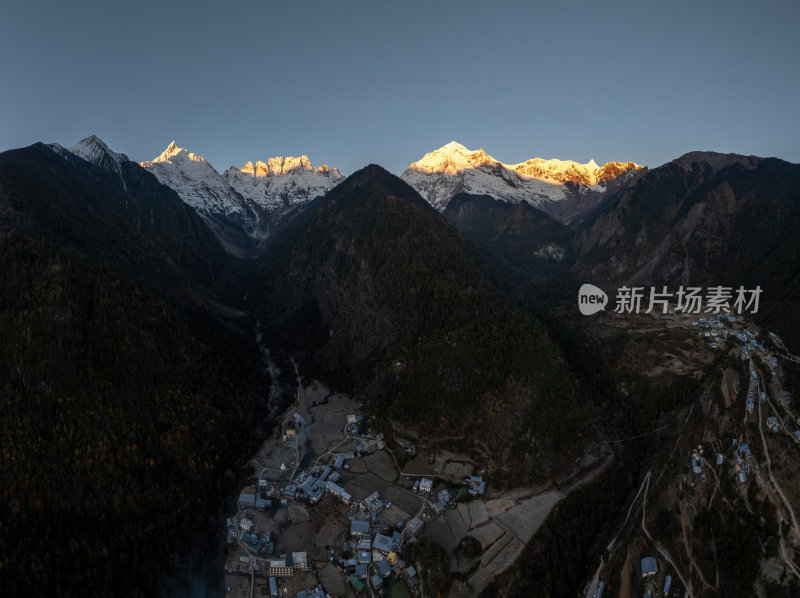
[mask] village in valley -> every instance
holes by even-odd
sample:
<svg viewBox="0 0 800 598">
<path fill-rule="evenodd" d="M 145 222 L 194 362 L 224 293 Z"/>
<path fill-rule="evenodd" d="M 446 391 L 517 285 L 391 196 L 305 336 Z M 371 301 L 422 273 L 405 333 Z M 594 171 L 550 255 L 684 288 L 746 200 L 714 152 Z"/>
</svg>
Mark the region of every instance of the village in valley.
<svg viewBox="0 0 800 598">
<path fill-rule="evenodd" d="M 298 375 L 296 398 L 251 464 L 253 475 L 238 497 L 236 512 L 226 519 L 225 591 L 238 598 L 265 596 L 290 598 L 476 596 L 510 567 L 559 502 L 573 490 L 597 478 L 614 461 L 614 440 L 590 442 L 570 469 L 541 484 L 510 489 L 494 488 L 491 477 L 497 465 L 477 441 L 457 442 L 458 437 L 429 439 L 393 421 L 391 439 L 373 430 L 358 401 L 347 395 L 329 392 L 319 380 L 305 385 Z M 789 393 L 782 387 L 784 362 L 800 363 L 775 333 L 762 334 L 757 328 L 726 312 L 700 317 L 674 313 L 608 320 L 632 338 L 669 338 L 668 343 L 648 349 L 662 361 L 653 363 L 650 372 L 655 378 L 668 368 L 699 380 L 719 365 L 720 382 L 683 413 L 664 469 L 647 471 L 622 523 L 583 593 L 588 598 L 601 598 L 606 595 L 658 597 L 700 595 L 719 586 L 712 559 L 702 560 L 693 527 L 699 515 L 723 504 L 756 512 L 759 504 L 770 504 L 778 520 L 775 553 L 760 564 L 765 577 L 781 581 L 788 574 L 800 579 L 794 552 L 800 538 L 800 528 L 787 496 L 797 496 L 800 486 L 787 488 L 787 477 L 775 473 L 800 444 L 800 423 Z M 652 514 L 661 511 L 674 519 L 671 541 Z M 609 587 L 612 565 L 621 568 L 620 587 Z M 669 423 L 646 434 L 661 432 Z"/>
<path fill-rule="evenodd" d="M 599 475 L 614 457 L 608 446 L 596 446 L 570 471 L 558 489 L 552 483 L 503 491 L 490 487 L 492 458 L 440 447 L 435 449 L 412 431 L 395 432 L 391 441 L 370 428 L 356 401 L 347 395 L 329 392 L 319 381 L 304 386 L 299 379 L 295 403 L 287 410 L 280 426 L 250 463 L 255 473 L 238 498 L 237 511 L 226 519 L 225 595 L 241 598 L 268 596 L 307 598 L 358 596 L 406 597 L 432 595 L 475 596 L 498 574 L 510 567 L 555 506 L 569 491 Z M 458 572 L 462 581 L 450 582 L 450 574 Z"/>
</svg>

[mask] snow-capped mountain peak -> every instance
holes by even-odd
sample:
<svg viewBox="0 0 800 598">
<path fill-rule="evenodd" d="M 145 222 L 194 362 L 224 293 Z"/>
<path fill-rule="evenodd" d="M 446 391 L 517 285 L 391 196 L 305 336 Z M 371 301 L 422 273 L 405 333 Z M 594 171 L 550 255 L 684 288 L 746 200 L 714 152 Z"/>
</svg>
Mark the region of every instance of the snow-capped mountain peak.
<svg viewBox="0 0 800 598">
<path fill-rule="evenodd" d="M 588 163 L 583 164 L 570 160 L 548 159 L 535 158 L 522 163 L 504 166 L 527 177 L 536 178 L 550 182 L 560 184 L 570 182 L 590 186 L 600 184 L 628 170 L 638 170 L 644 167 L 632 162 L 625 163 L 613 162 L 606 163 L 601 167 L 592 158 Z"/>
<path fill-rule="evenodd" d="M 459 143 L 452 141 L 435 151 L 428 153 L 420 160 L 411 164 L 408 168 L 426 172 L 440 172 L 450 174 L 455 174 L 463 169 L 477 167 L 484 164 L 499 163 L 486 154 L 483 149 L 472 151 Z"/>
<path fill-rule="evenodd" d="M 222 213 L 242 216 L 253 211 L 230 186 L 224 178 L 204 158 L 181 147 L 172 141 L 162 153 L 154 160 L 141 162 L 141 166 L 155 175 L 161 183 L 173 188 L 183 200 L 201 214 L 206 216 Z"/>
<path fill-rule="evenodd" d="M 325 164 L 316 168 L 312 166 L 309 159 L 305 154 L 298 157 L 285 157 L 281 156 L 269 158 L 266 163 L 262 161 L 256 161 L 255 164 L 251 161 L 246 162 L 241 168 L 232 167 L 226 172 L 237 171 L 257 177 L 264 177 L 285 175 L 293 173 L 298 173 L 302 171 L 311 171 L 319 173 L 326 173 L 331 171 L 334 179 L 339 179 L 341 176 L 336 168 L 331 169 Z"/>
<path fill-rule="evenodd" d="M 112 151 L 101 139 L 93 134 L 70 147 L 69 151 L 75 155 L 95 164 L 99 164 L 105 156 L 117 162 L 128 161 L 128 157 L 124 154 Z"/>
<path fill-rule="evenodd" d="M 188 151 L 188 150 L 177 145 L 174 139 L 161 154 L 153 160 L 140 163 L 143 167 L 148 168 L 155 163 L 165 163 L 172 162 L 176 160 L 182 161 L 187 160 L 191 162 L 198 162 L 207 164 L 206 160 L 203 157 Z"/>
<path fill-rule="evenodd" d="M 268 158 L 267 162 L 259 161 L 248 161 L 240 168 L 230 167 L 223 175 L 230 186 L 243 196 L 249 198 L 266 210 L 276 215 L 285 210 L 309 201 L 318 195 L 322 195 L 341 181 L 343 177 L 336 168 L 330 168 L 326 165 L 313 167 L 308 157 L 303 154 L 299 157 L 285 157 L 281 156 Z"/>
<path fill-rule="evenodd" d="M 256 161 L 255 166 L 252 161 L 248 161 L 241 169 L 238 169 L 243 173 L 252 175 L 256 177 L 265 177 L 270 176 L 270 172 L 268 164 L 261 161 Z"/>
<path fill-rule="evenodd" d="M 140 163 L 142 167 L 150 171 L 164 184 L 173 188 L 184 201 L 205 217 L 221 238 L 229 236 L 232 226 L 245 232 L 257 245 L 268 235 L 271 228 L 286 211 L 302 205 L 323 194 L 341 181 L 342 177 L 336 168 L 329 169 L 327 165 L 314 168 L 307 156 L 270 158 L 266 161 L 248 161 L 241 168 L 231 167 L 220 175 L 206 159 L 181 147 L 173 140 L 157 158 Z"/>
<path fill-rule="evenodd" d="M 168 161 L 169 159 L 182 152 L 187 152 L 184 148 L 180 148 L 173 139 L 162 154 L 153 161 Z"/>
<path fill-rule="evenodd" d="M 81 158 L 104 169 L 120 179 L 122 187 L 128 189 L 122 171 L 122 163 L 129 161 L 128 157 L 124 154 L 112 151 L 101 139 L 94 135 L 91 135 L 72 146 L 67 150 L 72 154 Z"/>
<path fill-rule="evenodd" d="M 472 152 L 461 144 L 453 140 L 436 151 L 440 152 L 449 153 L 462 153 L 467 154 Z"/>
<path fill-rule="evenodd" d="M 443 211 L 453 196 L 464 191 L 478 195 L 489 195 L 497 199 L 514 203 L 525 201 L 565 221 L 574 213 L 573 209 L 563 209 L 571 199 L 579 198 L 582 205 L 587 203 L 587 194 L 599 194 L 605 191 L 607 182 L 628 171 L 644 168 L 631 162 L 626 163 L 610 162 L 601 167 L 593 160 L 583 164 L 570 160 L 546 159 L 536 158 L 517 164 L 505 164 L 493 158 L 482 149 L 472 151 L 457 142 L 453 141 L 411 164 L 401 177 L 415 189 L 438 210 Z"/>
</svg>

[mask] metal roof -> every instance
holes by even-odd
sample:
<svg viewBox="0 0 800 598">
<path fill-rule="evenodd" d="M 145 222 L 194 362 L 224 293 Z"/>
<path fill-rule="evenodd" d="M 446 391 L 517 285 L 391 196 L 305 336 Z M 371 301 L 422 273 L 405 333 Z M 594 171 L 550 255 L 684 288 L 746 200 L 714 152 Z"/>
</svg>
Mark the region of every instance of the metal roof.
<svg viewBox="0 0 800 598">
<path fill-rule="evenodd" d="M 658 571 L 657 560 L 653 557 L 646 557 L 641 559 L 641 563 L 642 575 L 645 576 L 651 574 L 656 574 Z"/>
<path fill-rule="evenodd" d="M 383 552 L 388 553 L 393 550 L 393 543 L 391 538 L 382 534 L 378 533 L 375 537 L 373 544 L 373 549 Z"/>
</svg>

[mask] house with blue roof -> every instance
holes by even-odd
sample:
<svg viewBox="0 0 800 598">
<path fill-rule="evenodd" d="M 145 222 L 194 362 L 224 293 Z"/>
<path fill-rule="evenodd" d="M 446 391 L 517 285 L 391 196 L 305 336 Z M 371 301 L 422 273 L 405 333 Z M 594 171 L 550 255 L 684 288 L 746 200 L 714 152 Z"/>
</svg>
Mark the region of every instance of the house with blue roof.
<svg viewBox="0 0 800 598">
<path fill-rule="evenodd" d="M 656 558 L 652 557 L 646 557 L 641 559 L 641 564 L 642 578 L 656 575 L 658 571 L 658 567 Z"/>
</svg>

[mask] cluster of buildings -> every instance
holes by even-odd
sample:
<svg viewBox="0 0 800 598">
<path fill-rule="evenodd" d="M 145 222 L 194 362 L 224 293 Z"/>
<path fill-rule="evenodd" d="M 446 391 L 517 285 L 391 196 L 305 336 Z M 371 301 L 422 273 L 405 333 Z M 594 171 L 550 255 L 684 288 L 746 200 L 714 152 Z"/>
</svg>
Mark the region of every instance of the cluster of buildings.
<svg viewBox="0 0 800 598">
<path fill-rule="evenodd" d="M 352 587 L 360 592 L 367 583 L 383 594 L 382 586 L 387 586 L 396 579 L 401 579 L 413 590 L 419 585 L 419 579 L 413 566 L 407 566 L 398 555 L 405 533 L 407 538 L 417 536 L 425 524 L 420 516 L 412 518 L 406 525 L 401 521 L 393 528 L 372 529 L 371 521 L 376 521 L 381 512 L 392 505 L 375 491 L 359 502 L 345 489 L 341 476 L 351 469 L 347 461 L 383 448 L 383 435 L 358 434 L 359 441 L 355 451 L 331 454 L 330 462 L 300 472 L 288 481 L 259 479 L 257 487 L 242 491 L 238 498 L 239 513 L 226 520 L 228 544 L 243 546 L 248 554 L 228 561 L 225 568 L 227 572 L 242 575 L 256 574 L 268 578 L 270 596 L 278 596 L 278 580 L 313 570 L 307 552 L 275 555 L 275 538 L 269 533 L 259 533 L 253 520 L 260 520 L 256 511 L 270 512 L 274 508 L 287 507 L 291 501 L 316 506 L 327 494 L 346 505 L 358 506 L 357 515 L 367 520 L 352 518 L 348 539 L 344 543 L 339 565 Z M 295 594 L 295 598 L 317 598 L 326 595 L 321 585 Z M 431 495 L 434 483 L 431 479 L 423 479 L 416 484 L 417 493 Z M 361 416 L 348 416 L 348 430 L 354 437 L 357 433 Z M 283 431 L 284 442 L 297 441 L 294 430 L 290 428 Z M 445 489 L 440 494 L 440 503 L 448 504 L 451 498 Z M 482 491 L 486 488 L 481 479 L 474 485 Z M 300 417 L 297 425 L 305 424 Z M 315 568 L 325 563 L 314 563 Z M 330 560 L 334 560 L 332 550 Z"/>
<path fill-rule="evenodd" d="M 745 353 L 749 359 L 755 356 L 760 358 L 762 362 L 766 365 L 770 372 L 771 377 L 775 378 L 780 372 L 780 367 L 776 356 L 755 339 L 753 333 L 746 329 L 745 332 L 749 338 L 742 348 L 742 359 L 745 359 Z"/>
<path fill-rule="evenodd" d="M 746 484 L 748 481 L 748 476 L 757 466 L 749 446 L 747 443 L 739 443 L 735 437 L 732 441 L 734 449 L 735 467 L 736 477 L 741 484 Z M 691 462 L 692 474 L 703 483 L 707 482 L 707 477 L 703 470 L 703 466 L 707 463 L 703 453 L 703 449 L 701 445 L 692 451 Z M 722 467 L 724 463 L 724 457 L 723 453 L 717 453 L 715 457 L 715 462 L 718 469 Z M 691 487 L 695 487 L 695 482 L 691 481 Z M 797 436 L 800 441 L 800 430 Z M 685 476 L 683 481 L 686 482 Z"/>
<path fill-rule="evenodd" d="M 773 378 L 781 371 L 776 356 L 770 352 L 755 340 L 749 330 L 744 330 L 748 335 L 748 341 L 743 345 L 741 355 L 742 359 L 748 359 L 755 355 L 761 358 L 769 369 Z M 754 413 L 756 399 L 763 403 L 767 401 L 767 393 L 759 388 L 759 380 L 757 372 L 751 361 L 749 368 L 749 380 L 746 407 L 748 413 Z M 780 432 L 781 424 L 776 416 L 767 416 L 766 421 L 767 427 L 774 433 Z M 791 392 L 785 391 L 777 396 L 778 404 L 782 407 L 788 407 L 792 402 Z M 778 347 L 783 348 L 782 341 L 774 333 L 770 332 L 769 336 Z M 800 442 L 800 429 L 796 429 L 792 435 Z M 800 417 L 797 422 L 800 427 Z"/>
<path fill-rule="evenodd" d="M 707 339 L 711 347 L 719 347 L 725 340 L 734 340 L 741 343 L 740 358 L 744 361 L 749 361 L 749 380 L 746 407 L 748 413 L 753 413 L 757 401 L 764 403 L 768 398 L 765 390 L 760 390 L 759 373 L 753 363 L 753 359 L 759 359 L 769 370 L 773 379 L 781 373 L 777 357 L 758 342 L 754 333 L 747 328 L 735 329 L 729 324 L 737 321 L 737 316 L 721 313 L 713 317 L 696 319 L 691 324 L 703 329 L 700 334 Z M 653 557 L 643 557 L 640 563 L 642 578 L 646 585 L 645 598 L 655 595 L 669 596 L 673 580 L 671 575 L 666 575 L 663 581 L 663 588 L 659 594 L 660 584 L 656 584 L 659 571 L 657 558 Z M 754 471 L 758 471 L 758 464 L 748 444 L 733 438 L 735 473 L 737 481 L 743 486 L 747 484 Z M 701 445 L 691 452 L 691 472 L 695 479 L 706 481 L 704 467 L 715 461 L 718 470 L 723 467 L 725 459 L 723 452 L 716 453 L 715 458 L 710 456 L 707 462 Z M 766 421 L 767 427 L 773 432 L 781 432 L 781 422 L 777 416 L 767 416 Z M 781 407 L 787 407 L 791 402 L 791 395 L 782 391 L 776 399 Z M 782 341 L 771 331 L 768 336 L 778 349 L 784 349 Z M 592 598 L 602 598 L 606 583 L 600 582 Z M 792 435 L 800 443 L 800 429 L 796 429 Z M 800 417 L 796 423 L 800 428 Z M 591 584 L 587 583 L 586 592 Z M 688 481 L 685 475 L 684 482 Z"/>
<path fill-rule="evenodd" d="M 729 327 L 729 324 L 737 321 L 737 316 L 730 314 L 720 313 L 711 318 L 699 318 L 691 323 L 694 326 L 698 326 L 704 329 L 702 335 L 708 339 L 709 345 L 713 348 L 718 348 L 723 340 L 732 337 L 744 342 L 748 341 L 744 331 L 737 330 Z"/>
<path fill-rule="evenodd" d="M 754 413 L 756 401 L 763 403 L 767 401 L 767 394 L 765 390 L 760 390 L 758 373 L 752 362 L 752 358 L 759 358 L 770 371 L 770 375 L 773 379 L 780 374 L 780 367 L 777 357 L 760 343 L 753 332 L 747 328 L 739 330 L 728 327 L 724 321 L 733 322 L 737 320 L 736 316 L 721 313 L 712 318 L 699 318 L 691 323 L 695 326 L 699 326 L 705 329 L 702 334 L 710 339 L 714 343 L 720 342 L 722 338 L 734 338 L 742 343 L 740 354 L 742 360 L 749 361 L 749 380 L 746 401 L 746 409 L 748 413 Z M 747 476 L 750 470 L 747 464 L 747 458 L 751 457 L 748 445 L 744 444 L 737 451 L 737 477 L 742 484 L 747 483 Z M 766 421 L 767 427 L 774 433 L 781 432 L 781 424 L 776 416 L 767 416 Z M 791 394 L 783 391 L 777 398 L 780 407 L 786 407 L 791 404 Z M 773 332 L 769 332 L 768 337 L 777 348 L 784 349 L 783 341 Z M 800 443 L 800 429 L 796 429 L 792 434 Z M 741 449 L 747 449 L 747 454 L 743 453 Z M 797 422 L 800 427 L 800 417 Z M 695 464 L 693 459 L 693 470 Z"/>
<path fill-rule="evenodd" d="M 243 491 L 238 498 L 239 513 L 227 520 L 228 543 L 241 548 L 248 554 L 228 561 L 226 568 L 227 572 L 243 575 L 259 575 L 268 579 L 270 596 L 278 596 L 279 580 L 304 572 L 336 563 L 353 590 L 360 592 L 369 587 L 381 596 L 388 591 L 387 587 L 399 579 L 414 591 L 420 583 L 417 571 L 400 557 L 404 540 L 412 542 L 423 529 L 427 511 L 439 514 L 455 505 L 455 497 L 447 487 L 434 492 L 434 480 L 422 476 L 413 483 L 413 491 L 424 501 L 423 510 L 406 521 L 397 521 L 394 515 L 384 518 L 380 515 L 393 505 L 375 491 L 359 501 L 350 492 L 363 495 L 342 478 L 350 469 L 349 461 L 383 448 L 383 435 L 358 434 L 361 416 L 349 415 L 347 429 L 350 436 L 358 440 L 354 451 L 331 454 L 330 460 L 300 471 L 289 480 L 279 481 L 259 478 L 257 486 Z M 311 507 L 319 504 L 327 494 L 350 508 L 350 528 L 338 559 L 332 549 L 322 562 L 311 563 L 307 552 L 275 555 L 276 532 L 259 533 L 253 520 L 262 521 L 259 511 L 270 513 L 273 509 L 290 507 L 290 502 L 301 503 Z M 469 476 L 457 491 L 458 498 L 482 495 L 486 490 L 486 483 L 481 476 Z M 296 593 L 296 598 L 316 598 L 324 595 L 323 586 Z M 293 428 L 283 430 L 284 442 L 298 442 Z M 302 426 L 305 422 L 295 413 L 295 425 Z M 407 444 L 402 448 L 416 452 L 414 445 Z M 325 584 L 324 574 L 319 574 L 318 579 Z M 289 585 L 303 583 L 298 579 Z M 378 521 L 391 522 L 382 525 Z"/>
<path fill-rule="evenodd" d="M 329 493 L 349 505 L 352 498 L 339 483 L 342 474 L 339 470 L 346 471 L 350 469 L 345 460 L 354 458 L 355 454 L 351 452 L 333 455 L 330 465 L 314 467 L 310 472 L 300 472 L 294 480 L 286 484 L 264 479 L 259 479 L 257 491 L 245 491 L 240 494 L 238 504 L 241 509 L 249 508 L 259 510 L 267 510 L 276 506 L 286 507 L 290 500 L 307 503 L 313 505 L 321 501 L 325 494 Z"/>
<path fill-rule="evenodd" d="M 770 370 L 772 376 L 776 376 L 779 372 L 779 365 L 776 357 L 761 344 L 757 341 L 756 336 L 749 328 L 736 329 L 729 326 L 738 320 L 736 315 L 720 313 L 711 318 L 702 318 L 692 321 L 692 325 L 703 329 L 701 334 L 709 341 L 709 345 L 713 348 L 717 348 L 726 340 L 738 340 L 741 344 L 740 357 L 744 362 L 755 356 L 760 357 Z M 770 332 L 770 337 L 775 341 L 778 337 Z M 781 342 L 778 338 L 776 345 Z"/>
<path fill-rule="evenodd" d="M 737 329 L 731 328 L 730 324 L 737 321 L 737 316 L 730 314 L 721 313 L 712 318 L 702 318 L 692 321 L 692 325 L 703 329 L 701 334 L 708 339 L 710 347 L 718 348 L 723 341 L 735 339 L 741 343 L 740 357 L 744 362 L 756 356 L 760 358 L 770 371 L 771 376 L 777 376 L 780 371 L 777 357 L 768 350 L 756 339 L 756 335 L 748 328 Z M 775 333 L 770 332 L 769 336 L 775 345 L 782 348 L 782 343 Z M 754 378 L 757 393 L 757 379 L 751 364 L 751 392 Z"/>
<path fill-rule="evenodd" d="M 463 484 L 466 488 L 468 495 L 475 496 L 484 494 L 486 489 L 486 483 L 481 476 L 471 476 L 463 480 Z M 415 481 L 412 488 L 412 492 L 425 496 L 431 495 L 434 483 L 433 480 L 424 477 Z M 439 503 L 446 506 L 450 504 L 454 498 L 451 494 L 449 490 L 445 489 L 439 491 L 438 495 Z"/>
<path fill-rule="evenodd" d="M 415 480 L 411 490 L 415 493 L 419 493 L 425 495 L 429 495 L 432 490 L 433 484 L 433 480 L 424 477 L 419 480 Z"/>
<path fill-rule="evenodd" d="M 295 598 L 328 598 L 326 594 L 323 589 L 322 585 L 318 585 L 318 586 L 308 591 L 303 590 L 299 592 L 295 595 Z M 278 594 L 276 593 L 270 595 L 274 598 L 277 598 Z"/>
<path fill-rule="evenodd" d="M 698 448 L 693 452 L 691 460 L 693 474 L 700 476 L 700 481 L 705 482 L 706 480 L 706 474 L 702 472 L 702 467 L 705 463 L 705 459 L 702 455 L 703 451 L 702 447 L 698 446 Z"/>
<path fill-rule="evenodd" d="M 264 557 L 274 553 L 274 542 L 268 533 L 260 538 L 255 530 L 253 521 L 245 516 L 241 516 L 237 521 L 235 517 L 226 519 L 227 531 L 227 543 L 233 545 L 240 541 L 248 546 L 252 552 L 260 557 Z"/>
<path fill-rule="evenodd" d="M 641 559 L 641 572 L 643 580 L 649 582 L 649 588 L 652 588 L 652 583 L 655 579 L 658 573 L 658 565 L 656 557 L 645 557 Z M 662 592 L 665 597 L 669 595 L 672 583 L 672 579 L 671 575 L 666 575 Z M 648 589 L 645 594 L 645 598 L 652 598 L 652 591 L 657 591 L 655 590 Z"/>
<path fill-rule="evenodd" d="M 241 556 L 236 560 L 229 560 L 226 564 L 226 572 L 250 576 L 251 570 L 255 574 L 268 577 L 270 586 L 274 586 L 276 578 L 293 576 L 297 572 L 306 572 L 311 570 L 310 561 L 306 552 L 294 552 L 289 555 L 281 555 L 277 558 L 266 559 L 249 556 Z"/>
<path fill-rule="evenodd" d="M 735 450 L 736 468 L 736 473 L 739 483 L 743 485 L 748 483 L 748 476 L 757 466 L 749 446 L 747 443 L 741 443 L 740 445 L 735 437 L 732 442 Z"/>
<path fill-rule="evenodd" d="M 387 585 L 397 578 L 402 578 L 413 591 L 419 582 L 414 566 L 407 566 L 398 553 L 403 541 L 403 533 L 396 529 L 384 529 L 373 534 L 370 522 L 366 520 L 353 519 L 351 523 L 349 539 L 344 543 L 340 563 L 348 578 L 350 584 L 356 591 L 362 591 L 366 582 L 370 583 L 374 589 L 379 590 L 382 586 Z M 398 524 L 398 528 L 402 528 L 402 524 Z"/>
<path fill-rule="evenodd" d="M 275 555 L 275 540 L 270 533 L 259 533 L 254 524 L 252 511 L 270 512 L 273 508 L 288 507 L 290 501 L 305 503 L 309 505 L 318 504 L 327 493 L 350 505 L 353 497 L 339 484 L 343 472 L 350 470 L 347 461 L 356 455 L 351 452 L 332 455 L 330 464 L 314 467 L 308 471 L 302 471 L 289 482 L 259 479 L 257 487 L 242 492 L 237 499 L 239 510 L 236 515 L 226 520 L 228 544 L 243 545 L 249 554 L 227 562 L 225 569 L 230 573 L 245 575 L 255 574 L 268 578 L 270 596 L 278 596 L 278 579 L 293 576 L 298 573 L 311 571 L 310 560 L 306 551 Z M 321 585 L 298 593 L 295 598 L 321 598 L 326 595 Z M 283 441 L 296 441 L 295 430 L 290 428 L 283 430 Z M 295 413 L 295 421 L 298 426 L 306 423 Z M 364 448 L 359 444 L 359 453 Z M 357 424 L 356 416 L 351 416 Z"/>
<path fill-rule="evenodd" d="M 342 475 L 329 466 L 322 466 L 309 474 L 301 473 L 295 481 L 283 485 L 273 481 L 260 479 L 256 489 L 243 492 L 238 497 L 239 516 L 226 520 L 227 530 L 227 542 L 232 545 L 240 541 L 247 545 L 254 553 L 261 557 L 272 555 L 274 551 L 274 542 L 269 534 L 259 536 L 253 525 L 253 521 L 246 516 L 245 510 L 268 511 L 276 507 L 287 507 L 290 500 L 307 503 L 313 505 L 319 502 L 327 492 L 348 504 L 352 498 L 342 487 L 335 483 Z"/>
<path fill-rule="evenodd" d="M 484 494 L 486 486 L 485 482 L 481 476 L 472 476 L 464 480 L 468 488 L 468 492 L 471 496 L 475 496 Z"/>
</svg>

